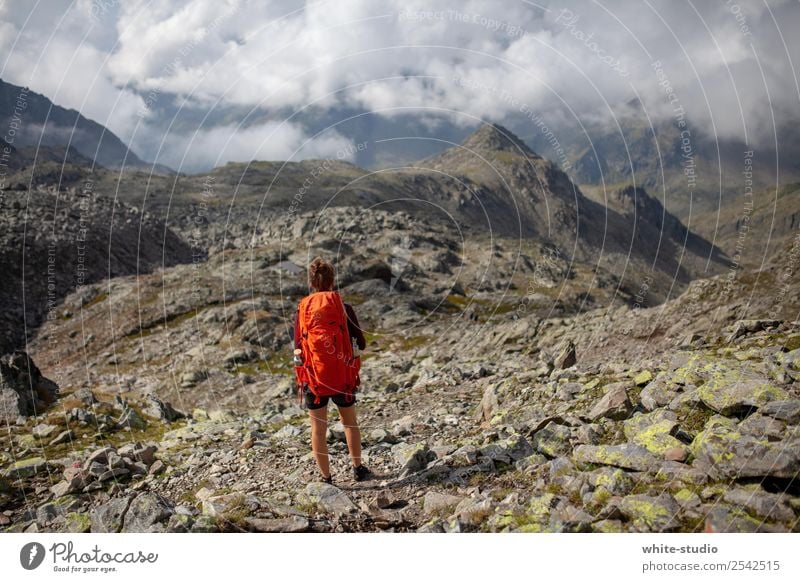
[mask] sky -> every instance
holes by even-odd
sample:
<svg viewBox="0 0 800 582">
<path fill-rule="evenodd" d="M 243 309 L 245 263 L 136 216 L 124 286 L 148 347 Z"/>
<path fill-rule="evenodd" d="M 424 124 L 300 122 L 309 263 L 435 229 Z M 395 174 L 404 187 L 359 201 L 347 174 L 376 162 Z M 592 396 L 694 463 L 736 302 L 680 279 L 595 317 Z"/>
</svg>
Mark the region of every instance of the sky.
<svg viewBox="0 0 800 582">
<path fill-rule="evenodd" d="M 800 118 L 800 38 L 800 4 L 796 1 L 634 1 L 532 2 L 525 0 L 328 0 L 315 2 L 236 0 L 0 0 L 0 78 L 31 89 L 110 128 L 142 158 L 193 172 L 230 162 L 257 159 L 352 158 L 352 144 L 359 139 L 347 121 L 355 115 L 396 121 L 411 134 L 422 128 L 435 132 L 437 127 L 469 128 L 483 121 L 514 122 L 512 128 L 522 135 L 534 112 L 567 127 L 591 120 L 612 121 L 632 99 L 638 99 L 653 120 L 672 118 L 679 109 L 709 134 L 759 144 L 774 142 L 776 129 Z"/>
</svg>

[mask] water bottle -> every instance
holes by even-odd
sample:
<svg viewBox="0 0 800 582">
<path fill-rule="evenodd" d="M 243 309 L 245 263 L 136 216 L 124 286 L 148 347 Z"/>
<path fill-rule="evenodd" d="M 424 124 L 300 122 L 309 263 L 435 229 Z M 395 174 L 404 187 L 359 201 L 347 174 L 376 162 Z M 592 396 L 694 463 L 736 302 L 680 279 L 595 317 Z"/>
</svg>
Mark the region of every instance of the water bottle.
<svg viewBox="0 0 800 582">
<path fill-rule="evenodd" d="M 302 350 L 298 348 L 294 350 L 293 355 L 293 364 L 295 367 L 299 367 L 303 365 Z"/>
</svg>

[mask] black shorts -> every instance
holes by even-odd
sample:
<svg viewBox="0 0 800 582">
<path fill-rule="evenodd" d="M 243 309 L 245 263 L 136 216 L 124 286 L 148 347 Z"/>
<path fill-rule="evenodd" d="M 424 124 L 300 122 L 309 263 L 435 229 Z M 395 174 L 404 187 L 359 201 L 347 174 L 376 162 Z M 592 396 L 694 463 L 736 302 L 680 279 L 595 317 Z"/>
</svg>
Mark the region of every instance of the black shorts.
<svg viewBox="0 0 800 582">
<path fill-rule="evenodd" d="M 350 395 L 346 394 L 338 394 L 331 397 L 323 396 L 319 396 L 319 402 L 315 403 L 316 396 L 306 387 L 304 390 L 304 398 L 306 407 L 310 410 L 315 410 L 327 407 L 330 398 L 338 408 L 346 408 L 352 406 L 356 403 L 356 397 L 355 393 Z"/>
</svg>

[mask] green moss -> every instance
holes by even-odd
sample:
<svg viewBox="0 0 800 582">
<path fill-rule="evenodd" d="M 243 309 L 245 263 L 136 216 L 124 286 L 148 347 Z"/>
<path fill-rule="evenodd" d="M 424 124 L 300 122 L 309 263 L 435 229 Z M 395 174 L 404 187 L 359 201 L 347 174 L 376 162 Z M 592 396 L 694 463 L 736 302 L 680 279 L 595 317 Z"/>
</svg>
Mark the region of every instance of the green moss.
<svg viewBox="0 0 800 582">
<path fill-rule="evenodd" d="M 64 530 L 68 532 L 81 533 L 89 532 L 91 528 L 91 520 L 88 513 L 69 512 L 65 516 L 65 521 Z"/>
</svg>

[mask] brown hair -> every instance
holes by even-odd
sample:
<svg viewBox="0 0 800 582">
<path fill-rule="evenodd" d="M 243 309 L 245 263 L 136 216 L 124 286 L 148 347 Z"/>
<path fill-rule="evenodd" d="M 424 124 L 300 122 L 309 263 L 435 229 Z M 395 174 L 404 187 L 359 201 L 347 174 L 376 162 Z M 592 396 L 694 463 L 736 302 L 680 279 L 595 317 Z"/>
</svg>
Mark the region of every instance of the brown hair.
<svg viewBox="0 0 800 582">
<path fill-rule="evenodd" d="M 317 256 L 311 263 L 309 267 L 309 285 L 316 291 L 329 291 L 333 289 L 335 273 L 333 265 Z"/>
</svg>

